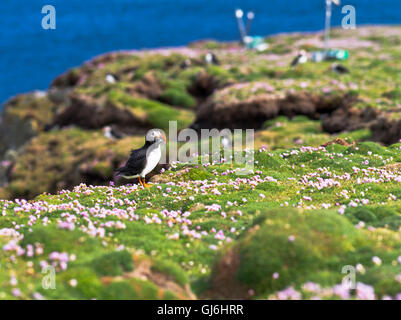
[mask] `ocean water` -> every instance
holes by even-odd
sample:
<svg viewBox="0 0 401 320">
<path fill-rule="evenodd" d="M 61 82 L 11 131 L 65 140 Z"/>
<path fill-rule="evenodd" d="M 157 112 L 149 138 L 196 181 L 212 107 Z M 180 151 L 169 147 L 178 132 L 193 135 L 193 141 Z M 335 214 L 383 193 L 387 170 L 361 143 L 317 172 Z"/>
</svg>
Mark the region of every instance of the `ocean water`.
<svg viewBox="0 0 401 320">
<path fill-rule="evenodd" d="M 147 48 L 184 45 L 194 40 L 203 39 L 231 40 L 238 39 L 238 32 L 233 13 L 235 8 L 241 7 L 244 11 L 253 10 L 256 16 L 252 28 L 252 34 L 264 35 L 292 31 L 314 31 L 323 29 L 325 0 L 138 0 L 0 0 L 0 104 L 13 95 L 37 89 L 46 89 L 54 77 L 74 66 L 78 65 L 96 55 L 113 50 Z M 356 25 L 369 24 L 401 24 L 401 0 L 342 0 L 342 5 L 350 4 L 356 8 Z M 41 10 L 45 4 L 52 4 L 56 9 L 56 30 L 44 30 L 41 26 L 42 15 Z M 335 7 L 332 19 L 333 25 L 341 25 L 341 7 Z"/>
</svg>

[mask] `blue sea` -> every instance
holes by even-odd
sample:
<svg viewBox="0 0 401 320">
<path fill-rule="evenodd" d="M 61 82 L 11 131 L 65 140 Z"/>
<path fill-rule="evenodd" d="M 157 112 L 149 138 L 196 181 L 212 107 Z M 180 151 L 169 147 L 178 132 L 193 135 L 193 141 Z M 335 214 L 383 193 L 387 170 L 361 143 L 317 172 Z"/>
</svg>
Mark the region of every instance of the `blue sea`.
<svg viewBox="0 0 401 320">
<path fill-rule="evenodd" d="M 234 40 L 239 38 L 234 13 L 234 8 L 242 8 L 245 12 L 251 10 L 255 12 L 255 18 L 252 28 L 252 34 L 263 35 L 292 31 L 314 31 L 323 29 L 325 0 L 141 0 L 0 0 L 0 103 L 4 102 L 12 95 L 37 89 L 46 89 L 53 78 L 71 67 L 76 66 L 96 55 L 109 51 L 123 49 L 134 49 L 184 45 L 192 41 L 200 39 Z M 401 24 L 401 0 L 342 0 L 342 5 L 350 4 L 356 8 L 356 25 L 369 24 Z M 56 30 L 43 30 L 41 23 L 44 14 L 41 13 L 42 7 L 49 4 L 56 8 Z M 333 25 L 341 25 L 341 7 L 335 7 L 332 20 Z"/>
</svg>

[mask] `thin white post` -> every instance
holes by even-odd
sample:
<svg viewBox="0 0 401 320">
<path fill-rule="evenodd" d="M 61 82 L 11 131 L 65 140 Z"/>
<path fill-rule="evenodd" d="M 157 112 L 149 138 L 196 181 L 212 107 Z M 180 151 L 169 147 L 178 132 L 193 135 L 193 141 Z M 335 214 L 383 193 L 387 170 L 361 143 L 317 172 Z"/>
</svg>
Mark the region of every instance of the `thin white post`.
<svg viewBox="0 0 401 320">
<path fill-rule="evenodd" d="M 329 38 L 331 18 L 332 6 L 332 0 L 326 0 L 326 9 L 325 26 L 324 45 L 324 50 L 326 55 L 329 49 Z"/>
<path fill-rule="evenodd" d="M 247 35 L 250 35 L 251 31 L 251 25 L 253 20 L 255 16 L 255 14 L 251 11 L 247 13 L 247 18 L 246 31 Z"/>
<path fill-rule="evenodd" d="M 243 21 L 243 12 L 241 9 L 237 9 L 235 12 L 235 17 L 236 15 L 239 30 L 241 38 L 241 40 L 244 44 L 244 38 L 245 40 L 247 33 L 246 35 L 245 27 Z"/>
</svg>

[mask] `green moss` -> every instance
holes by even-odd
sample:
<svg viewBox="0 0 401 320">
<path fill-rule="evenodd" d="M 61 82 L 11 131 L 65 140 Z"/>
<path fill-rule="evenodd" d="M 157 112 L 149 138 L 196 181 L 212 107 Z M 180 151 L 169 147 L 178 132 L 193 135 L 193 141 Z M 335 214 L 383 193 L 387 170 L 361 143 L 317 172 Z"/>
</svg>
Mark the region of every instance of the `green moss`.
<svg viewBox="0 0 401 320">
<path fill-rule="evenodd" d="M 159 102 L 147 99 L 140 98 L 136 98 L 120 92 L 112 91 L 109 96 L 110 99 L 123 105 L 133 109 L 133 110 L 138 109 L 145 112 L 150 125 L 155 128 L 159 128 L 164 130 L 168 130 L 170 120 L 177 120 L 179 129 L 183 127 L 188 126 L 192 119 L 191 113 L 187 111 L 179 110 L 174 109 L 169 106 Z"/>
<path fill-rule="evenodd" d="M 94 272 L 91 269 L 77 268 L 61 274 L 59 279 L 61 283 L 68 285 L 68 291 L 73 294 L 77 296 L 78 299 L 92 299 L 98 297 L 101 293 L 101 283 Z M 76 286 L 71 286 L 71 280 L 76 280 Z"/>
<path fill-rule="evenodd" d="M 21 243 L 24 248 L 29 244 L 39 243 L 43 245 L 45 253 L 49 254 L 52 252 L 73 252 L 78 247 L 82 246 L 81 253 L 91 253 L 101 248 L 101 244 L 99 240 L 91 237 L 79 230 L 70 230 L 70 231 L 59 229 L 55 226 L 38 226 L 33 229 L 32 232 L 27 233 Z M 57 233 L 58 237 L 54 236 Z"/>
<path fill-rule="evenodd" d="M 383 93 L 383 97 L 384 96 L 390 99 L 401 99 L 401 89 L 395 89 L 390 91 L 389 91 L 385 93 Z"/>
<path fill-rule="evenodd" d="M 125 160 L 135 142 L 142 139 L 128 137 L 115 143 L 111 143 L 100 132 L 86 131 L 76 128 L 59 131 L 53 131 L 41 134 L 22 150 L 16 161 L 9 185 L 6 190 L 15 198 L 32 198 L 44 192 L 55 192 L 65 188 L 72 187 L 85 181 L 87 175 L 100 181 L 109 181 L 113 179 L 113 172 L 116 167 Z"/>
<path fill-rule="evenodd" d="M 357 148 L 352 148 L 350 151 L 352 150 L 352 152 L 366 155 L 369 152 L 379 155 L 383 155 L 387 154 L 386 149 L 379 145 L 379 144 L 372 142 L 362 142 L 357 144 Z"/>
<path fill-rule="evenodd" d="M 134 267 L 131 255 L 125 250 L 121 251 L 108 253 L 96 258 L 91 262 L 91 266 L 95 271 L 98 275 L 103 276 L 109 275 L 110 276 L 115 276 L 120 275 L 124 272 L 132 271 Z"/>
<path fill-rule="evenodd" d="M 196 102 L 196 100 L 190 95 L 186 92 L 182 90 L 173 88 L 170 88 L 165 90 L 161 96 L 161 99 L 169 104 L 177 106 L 181 106 L 191 108 L 195 106 Z"/>
<path fill-rule="evenodd" d="M 235 252 L 237 259 L 219 274 L 231 280 L 223 283 L 230 295 L 237 288 L 256 289 L 255 298 L 265 298 L 276 291 L 292 285 L 298 290 L 305 281 L 314 281 L 324 288 L 342 282 L 342 266 L 361 264 L 365 270 L 357 272 L 357 280 L 373 286 L 378 297 L 398 294 L 401 290 L 398 279 L 401 242 L 399 231 L 401 224 L 401 194 L 399 182 L 400 143 L 387 148 L 372 142 L 360 142 L 370 139 L 371 132 L 366 129 L 331 136 L 321 130 L 321 122 L 300 117 L 271 119 L 255 136 L 255 166 L 253 172 L 240 176 L 234 173 L 238 165 L 212 164 L 196 168 L 181 164 L 163 174 L 167 183 L 144 190 L 129 185 L 100 187 L 78 186 L 82 182 L 104 184 L 113 179 L 113 169 L 125 161 L 131 149 L 143 143 L 143 136 L 127 137 L 117 141 L 107 140 L 101 132 L 67 128 L 41 133 L 45 125 L 54 121 L 53 103 L 34 96 L 19 98 L 14 107 L 6 108 L 12 119 L 22 119 L 28 129 L 23 144 L 37 134 L 16 156 L 9 183 L 1 188 L 7 197 L 34 197 L 43 192 L 72 188 L 58 195 L 41 194 L 30 203 L 0 201 L 0 228 L 4 234 L 10 227 L 22 234 L 18 244 L 25 250 L 32 245 L 40 245 L 44 252 L 31 256 L 3 250 L 0 259 L 0 298 L 13 298 L 9 275 L 16 275 L 22 299 L 32 299 L 36 291 L 49 299 L 173 299 L 182 298 L 186 294 L 164 290 L 165 286 L 135 278 L 130 253 L 144 252 L 155 274 L 180 286 L 189 284 L 198 297 L 212 297 L 216 284 L 210 276 L 220 253 Z M 309 36 L 304 34 L 281 35 L 269 38 L 270 52 L 236 51 L 238 44 L 211 43 L 221 63 L 217 65 L 205 65 L 203 61 L 205 44 L 192 44 L 190 57 L 180 53 L 109 54 L 70 72 L 74 81 L 81 77 L 73 91 L 106 108 L 108 102 L 134 115 L 144 127 L 167 128 L 169 120 L 178 120 L 180 129 L 189 126 L 194 119 L 194 101 L 188 90 L 197 89 L 200 73 L 213 76 L 214 83 L 205 85 L 211 90 L 220 87 L 210 98 L 219 103 L 238 103 L 262 94 L 280 97 L 290 92 L 331 93 L 337 100 L 345 94 L 358 95 L 358 101 L 353 107 L 362 109 L 367 106 L 388 111 L 398 110 L 401 62 L 397 36 L 391 36 L 397 28 L 383 27 L 355 30 L 355 39 L 360 30 L 372 37 L 371 48 L 351 49 L 349 60 L 341 62 L 352 71 L 344 76 L 329 72 L 331 62 L 309 63 L 297 68 L 288 68 L 292 55 L 273 55 L 300 49 L 315 50 L 305 44 Z M 66 270 L 56 267 L 57 290 L 42 289 L 41 262 L 50 262 L 49 254 L 55 251 L 68 253 L 70 259 Z M 325 149 L 315 148 L 337 137 L 345 138 L 351 146 L 332 144 Z M 161 100 L 144 99 L 153 79 L 158 87 L 153 97 Z M 60 229 L 67 217 L 74 221 L 74 230 Z M 105 83 L 106 73 L 114 73 L 119 80 L 114 84 Z M 94 235 L 92 227 L 104 229 L 104 236 Z M 343 30 L 333 30 L 333 37 L 344 38 Z M 0 249 L 12 238 L 0 236 Z M 399 121 L 398 112 L 387 112 L 388 116 Z M 119 220 L 126 228 L 108 227 Z M 127 249 L 122 253 L 115 253 L 122 246 Z M 262 144 L 268 151 L 258 151 Z M 182 65 L 187 58 L 191 64 Z M 273 272 L 280 274 L 273 280 Z"/>
<path fill-rule="evenodd" d="M 111 177 L 113 174 L 113 169 L 107 161 L 103 161 L 96 163 L 96 164 L 93 169 L 95 173 L 106 178 L 107 180 L 107 177 Z"/>
<path fill-rule="evenodd" d="M 401 226 L 401 214 L 394 209 L 389 207 L 371 207 L 366 207 L 348 208 L 345 213 L 345 214 L 352 222 L 356 224 L 360 221 L 362 221 L 373 227 L 386 227 L 393 230 L 398 230 Z"/>
<path fill-rule="evenodd" d="M 177 296 L 172 292 L 168 290 L 164 292 L 163 299 L 166 300 L 178 300 Z"/>
<path fill-rule="evenodd" d="M 300 284 L 308 280 L 309 275 L 328 268 L 334 263 L 341 263 L 337 254 L 354 250 L 354 241 L 356 237 L 356 232 L 354 228 L 347 220 L 332 212 L 300 212 L 292 210 L 280 210 L 266 213 L 264 222 L 259 225 L 258 229 L 244 236 L 238 245 L 239 253 L 241 260 L 237 275 L 239 283 L 255 290 L 259 294 L 270 293 L 281 289 L 290 284 Z M 276 271 L 280 275 L 278 279 L 273 279 L 273 275 Z M 292 242 L 290 237 L 295 237 Z"/>
<path fill-rule="evenodd" d="M 183 286 L 189 282 L 188 278 L 184 271 L 176 264 L 174 262 L 162 260 L 163 259 L 157 259 L 152 265 L 152 270 L 155 271 L 168 275 L 172 277 L 174 281 Z"/>
<path fill-rule="evenodd" d="M 107 300 L 114 300 L 118 299 L 125 300 L 137 300 L 141 298 L 137 291 L 135 290 L 129 281 L 117 281 L 112 283 L 108 286 L 103 289 L 102 294 L 102 299 Z"/>
<path fill-rule="evenodd" d="M 208 171 L 200 169 L 195 168 L 191 168 L 188 173 L 183 174 L 182 176 L 184 180 L 205 180 L 212 177 L 212 176 Z"/>
</svg>

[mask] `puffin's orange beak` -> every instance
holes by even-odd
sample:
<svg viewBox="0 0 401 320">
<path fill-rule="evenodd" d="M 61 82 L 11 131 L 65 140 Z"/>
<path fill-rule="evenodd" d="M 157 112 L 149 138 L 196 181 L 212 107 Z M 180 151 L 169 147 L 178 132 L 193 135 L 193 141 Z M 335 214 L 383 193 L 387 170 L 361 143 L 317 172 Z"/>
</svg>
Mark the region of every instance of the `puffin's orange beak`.
<svg viewBox="0 0 401 320">
<path fill-rule="evenodd" d="M 166 144 L 166 137 L 163 135 L 161 135 L 161 137 L 164 141 Z"/>
</svg>

